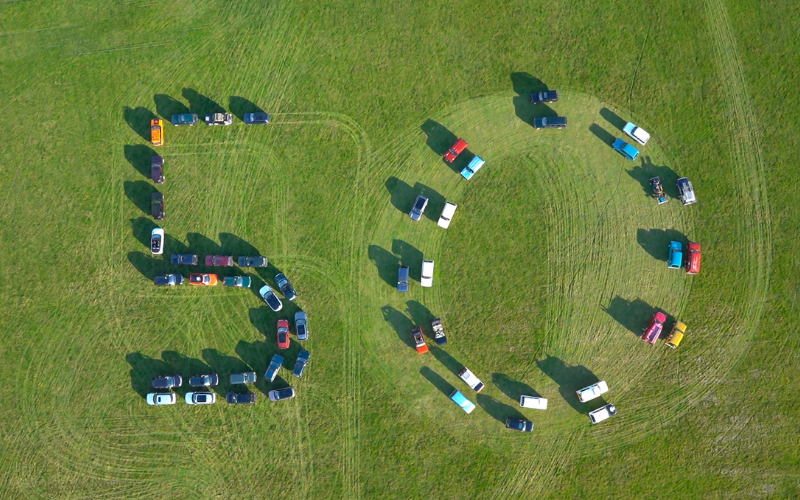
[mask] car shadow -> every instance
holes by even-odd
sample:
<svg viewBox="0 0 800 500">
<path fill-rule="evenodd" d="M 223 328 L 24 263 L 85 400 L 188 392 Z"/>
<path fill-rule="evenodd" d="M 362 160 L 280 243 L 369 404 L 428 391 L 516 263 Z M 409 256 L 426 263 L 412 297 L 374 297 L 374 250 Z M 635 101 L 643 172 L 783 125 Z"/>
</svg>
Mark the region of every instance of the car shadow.
<svg viewBox="0 0 800 500">
<path fill-rule="evenodd" d="M 505 425 L 506 419 L 510 417 L 522 420 L 529 420 L 520 411 L 513 407 L 503 403 L 488 395 L 482 394 L 477 394 L 477 403 L 486 413 Z"/>
<path fill-rule="evenodd" d="M 220 379 L 217 391 L 220 394 L 226 394 L 231 390 L 230 377 L 231 374 L 252 371 L 256 371 L 249 366 L 240 358 L 223 354 L 215 349 L 206 348 L 202 350 L 202 357 L 209 367 L 212 372 L 218 374 Z M 236 384 L 233 388 L 244 388 L 244 384 Z"/>
<path fill-rule="evenodd" d="M 368 249 L 369 258 L 373 263 L 377 269 L 380 278 L 386 283 L 394 288 L 397 284 L 399 261 L 398 257 L 378 245 L 370 245 Z"/>
<path fill-rule="evenodd" d="M 165 121 L 169 121 L 171 125 L 171 117 L 175 114 L 183 114 L 190 113 L 189 108 L 184 104 L 171 96 L 163 94 L 154 94 L 154 102 L 156 107 L 156 111 Z"/>
<path fill-rule="evenodd" d="M 642 300 L 638 298 L 632 301 L 629 301 L 619 296 L 615 296 L 610 302 L 608 306 L 602 309 L 622 326 L 638 337 L 641 337 L 651 318 L 657 310 L 657 309 Z"/>
<path fill-rule="evenodd" d="M 535 118 L 543 117 L 558 116 L 556 112 L 545 103 L 535 104 L 531 103 L 530 96 L 532 92 L 547 91 L 549 87 L 539 79 L 526 72 L 514 72 L 510 75 L 514 92 L 518 95 L 513 98 L 513 103 L 516 115 L 520 120 L 529 125 L 533 126 Z"/>
<path fill-rule="evenodd" d="M 589 127 L 590 132 L 607 145 L 607 146 L 612 147 L 616 137 L 610 133 L 600 126 L 593 122 Z"/>
<path fill-rule="evenodd" d="M 138 217 L 138 218 L 130 220 L 132 231 L 135 238 L 147 248 L 148 252 L 150 251 L 150 242 L 152 234 L 152 230 L 159 227 L 152 219 L 145 217 Z"/>
<path fill-rule="evenodd" d="M 578 399 L 576 391 L 599 381 L 598 377 L 593 374 L 589 369 L 582 365 L 568 366 L 560 358 L 549 356 L 547 358 L 536 361 L 539 368 L 557 384 L 559 385 L 559 393 L 573 409 L 580 413 L 585 414 L 592 410 L 595 405 L 597 400 L 593 400 L 591 404 L 581 403 Z"/>
<path fill-rule="evenodd" d="M 203 120 L 204 116 L 208 114 L 220 112 L 225 112 L 225 109 L 215 101 L 204 95 L 200 94 L 195 90 L 191 88 L 184 88 L 182 91 L 182 96 L 186 99 L 189 104 L 189 108 L 191 112 L 197 114 L 200 120 Z"/>
<path fill-rule="evenodd" d="M 172 273 L 180 274 L 180 271 L 173 271 L 172 266 L 165 260 L 153 258 L 148 254 L 141 252 L 129 252 L 127 255 L 129 261 L 143 276 L 152 281 L 157 276 Z"/>
<path fill-rule="evenodd" d="M 600 115 L 610 124 L 621 132 L 622 132 L 624 127 L 627 122 L 617 115 L 612 111 L 605 107 L 600 110 Z"/>
<path fill-rule="evenodd" d="M 271 383 L 264 378 L 265 373 L 273 355 L 277 353 L 277 346 L 269 346 L 266 342 L 262 341 L 246 342 L 248 341 L 239 341 L 235 348 L 236 353 L 244 362 L 248 364 L 257 375 L 255 387 L 266 396 L 271 389 L 275 382 Z M 284 359 L 284 368 L 287 361 Z"/>
<path fill-rule="evenodd" d="M 406 303 L 408 316 L 410 317 L 415 325 L 421 326 L 426 337 L 432 338 L 433 334 L 431 326 L 431 322 L 435 317 L 426 307 L 417 301 L 407 301 Z"/>
<path fill-rule="evenodd" d="M 413 193 L 425 195 L 429 200 L 425 211 L 424 216 L 430 220 L 437 222 L 445 203 L 445 197 L 435 190 L 421 183 L 416 183 L 413 189 Z M 416 194 L 413 198 L 416 199 Z M 412 209 L 409 206 L 409 211 Z"/>
<path fill-rule="evenodd" d="M 240 120 L 244 122 L 244 115 L 250 113 L 266 112 L 262 108 L 245 98 L 238 96 L 231 96 L 229 99 L 229 106 L 230 112 Z"/>
<path fill-rule="evenodd" d="M 421 268 L 423 257 L 422 252 L 408 243 L 402 240 L 394 239 L 392 245 L 392 251 L 399 259 L 401 264 L 409 267 L 409 278 L 420 281 L 421 277 Z"/>
<path fill-rule="evenodd" d="M 144 181 L 124 181 L 124 190 L 126 195 L 136 207 L 140 209 L 144 213 L 149 216 L 151 215 L 151 194 L 158 191 L 154 186 Z"/>
<path fill-rule="evenodd" d="M 174 375 L 169 364 L 159 359 L 151 358 L 139 352 L 134 352 L 126 355 L 126 360 L 131 367 L 130 374 L 132 389 L 144 399 L 148 393 L 157 391 L 152 387 L 152 379 L 157 376 Z"/>
<path fill-rule="evenodd" d="M 408 214 L 413 206 L 417 194 L 412 187 L 403 181 L 395 177 L 391 177 L 385 182 L 385 186 L 391 197 L 391 202 L 394 207 L 403 213 Z"/>
<path fill-rule="evenodd" d="M 263 305 L 256 308 L 250 308 L 249 313 L 251 324 L 266 338 L 271 339 L 271 343 L 275 343 L 277 336 L 277 320 L 280 319 L 279 313 L 275 313 L 267 305 Z"/>
<path fill-rule="evenodd" d="M 172 253 L 187 254 L 191 253 L 189 247 L 181 241 L 175 238 L 168 233 L 165 233 L 165 248 L 164 253 L 165 259 L 169 260 Z M 191 269 L 194 269 L 194 266 L 190 266 Z M 169 248 L 169 252 L 167 251 Z M 149 241 L 148 244 L 149 247 Z"/>
<path fill-rule="evenodd" d="M 502 373 L 492 373 L 492 382 L 499 388 L 501 392 L 511 399 L 519 402 L 520 396 L 524 395 L 536 397 L 541 397 L 541 395 L 530 386 L 520 381 L 515 380 Z"/>
<path fill-rule="evenodd" d="M 650 156 L 641 155 L 641 165 L 633 168 L 627 171 L 628 175 L 638 182 L 639 182 L 647 196 L 652 196 L 652 189 L 649 182 L 652 177 L 659 176 L 661 180 L 665 193 L 669 198 L 679 198 L 679 193 L 677 187 L 677 180 L 680 176 L 669 167 L 665 165 L 658 166 L 653 164 Z"/>
<path fill-rule="evenodd" d="M 432 354 L 434 358 L 442 364 L 446 368 L 456 375 L 460 372 L 464 365 L 454 358 L 447 352 L 434 343 L 433 344 L 429 343 L 429 350 Z"/>
<path fill-rule="evenodd" d="M 411 349 L 416 349 L 411 335 L 411 331 L 414 327 L 414 325 L 408 317 L 393 307 L 386 305 L 381 308 L 385 321 L 389 323 L 395 331 L 399 339 Z"/>
<path fill-rule="evenodd" d="M 420 370 L 420 374 L 426 379 L 437 389 L 442 393 L 449 398 L 450 395 L 454 389 L 452 385 L 450 384 L 437 373 L 431 369 L 426 366 L 422 366 Z"/>
<path fill-rule="evenodd" d="M 149 180 L 151 177 L 151 166 L 152 158 L 158 154 L 151 148 L 145 145 L 124 145 L 124 155 L 127 161 L 139 172 Z"/>
<path fill-rule="evenodd" d="M 235 259 L 239 256 L 261 256 L 260 252 L 249 242 L 231 233 L 219 233 L 219 236 L 221 251 L 228 255 L 233 255 Z"/>
<path fill-rule="evenodd" d="M 138 107 L 134 109 L 127 106 L 123 108 L 123 115 L 125 120 L 132 130 L 148 142 L 151 140 L 150 128 L 152 119 L 156 119 L 158 117 L 150 110 L 143 107 Z"/>
<path fill-rule="evenodd" d="M 637 242 L 649 255 L 657 260 L 667 262 L 669 254 L 669 245 L 671 241 L 679 241 L 684 247 L 688 246 L 689 241 L 687 237 L 680 232 L 674 229 L 669 229 L 665 230 L 659 229 L 645 229 L 641 228 L 637 230 Z"/>
</svg>

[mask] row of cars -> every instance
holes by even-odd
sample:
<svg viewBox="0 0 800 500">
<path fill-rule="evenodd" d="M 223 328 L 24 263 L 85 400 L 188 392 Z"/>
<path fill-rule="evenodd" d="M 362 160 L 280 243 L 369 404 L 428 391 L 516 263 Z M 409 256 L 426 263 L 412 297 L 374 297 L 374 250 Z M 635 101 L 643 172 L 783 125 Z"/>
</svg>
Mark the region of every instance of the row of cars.
<svg viewBox="0 0 800 500">
<path fill-rule="evenodd" d="M 203 121 L 210 126 L 227 126 L 233 124 L 233 116 L 231 113 L 219 112 L 206 114 Z M 164 124 L 163 119 L 151 119 L 150 127 L 151 137 L 151 143 L 155 146 L 162 146 L 164 143 Z M 197 114 L 186 113 L 172 115 L 171 121 L 174 126 L 194 126 L 199 122 Z M 252 125 L 265 125 L 270 123 L 270 117 L 268 113 L 260 112 L 254 113 L 247 113 L 243 116 L 245 124 Z"/>
</svg>

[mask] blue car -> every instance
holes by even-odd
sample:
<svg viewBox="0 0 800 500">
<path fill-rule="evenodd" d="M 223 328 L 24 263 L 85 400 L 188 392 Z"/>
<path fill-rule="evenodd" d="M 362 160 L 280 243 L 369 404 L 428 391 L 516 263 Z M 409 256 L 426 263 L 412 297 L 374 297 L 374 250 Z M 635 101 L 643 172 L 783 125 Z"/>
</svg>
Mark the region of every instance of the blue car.
<svg viewBox="0 0 800 500">
<path fill-rule="evenodd" d="M 480 157 L 476 155 L 464 169 L 462 169 L 461 174 L 466 180 L 470 180 L 473 175 L 485 164 L 485 161 Z"/>
<path fill-rule="evenodd" d="M 197 124 L 198 120 L 198 115 L 190 113 L 185 113 L 181 114 L 172 114 L 171 121 L 174 126 L 193 126 Z"/>
<path fill-rule="evenodd" d="M 284 361 L 283 357 L 277 354 L 274 354 L 265 374 L 265 378 L 270 382 L 274 381 Z"/>
<path fill-rule="evenodd" d="M 671 241 L 669 246 L 668 269 L 680 269 L 682 265 L 682 244 L 677 241 Z"/>
<path fill-rule="evenodd" d="M 310 352 L 306 350 L 301 350 L 298 355 L 292 374 L 296 377 L 301 378 L 310 358 Z"/>
<path fill-rule="evenodd" d="M 624 157 L 629 160 L 634 161 L 639 154 L 639 151 L 634 147 L 618 137 L 613 144 L 612 147 Z"/>
<path fill-rule="evenodd" d="M 449 397 L 467 413 L 471 413 L 475 408 L 475 404 L 470 401 L 458 390 L 454 390 Z"/>
<path fill-rule="evenodd" d="M 262 112 L 257 112 L 255 113 L 248 113 L 244 114 L 244 120 L 245 124 L 269 124 L 270 120 L 269 114 Z"/>
</svg>

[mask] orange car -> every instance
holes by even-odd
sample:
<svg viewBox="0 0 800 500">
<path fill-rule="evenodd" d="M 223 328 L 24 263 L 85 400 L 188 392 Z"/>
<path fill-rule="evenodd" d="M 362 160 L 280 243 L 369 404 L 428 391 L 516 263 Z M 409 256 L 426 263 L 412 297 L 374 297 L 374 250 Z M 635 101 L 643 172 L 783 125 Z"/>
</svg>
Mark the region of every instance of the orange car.
<svg viewBox="0 0 800 500">
<path fill-rule="evenodd" d="M 218 278 L 216 274 L 194 273 L 189 275 L 189 283 L 192 285 L 210 286 L 214 286 L 218 284 Z"/>
<path fill-rule="evenodd" d="M 163 120 L 159 119 L 151 119 L 151 141 L 154 146 L 159 146 L 163 145 Z"/>
</svg>

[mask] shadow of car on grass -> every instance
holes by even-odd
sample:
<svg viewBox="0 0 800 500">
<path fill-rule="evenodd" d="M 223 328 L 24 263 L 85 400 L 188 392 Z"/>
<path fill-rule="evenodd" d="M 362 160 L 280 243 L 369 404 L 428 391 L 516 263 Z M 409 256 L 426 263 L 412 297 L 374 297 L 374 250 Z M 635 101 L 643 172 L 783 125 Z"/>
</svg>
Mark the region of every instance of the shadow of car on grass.
<svg viewBox="0 0 800 500">
<path fill-rule="evenodd" d="M 556 383 L 559 385 L 559 392 L 562 397 L 574 410 L 580 413 L 585 414 L 593 409 L 600 406 L 596 404 L 598 399 L 592 400 L 591 404 L 581 403 L 577 396 L 576 391 L 593 384 L 599 381 L 598 377 L 583 365 L 567 365 L 560 358 L 549 356 L 547 358 L 535 361 L 540 369 Z"/>
</svg>

